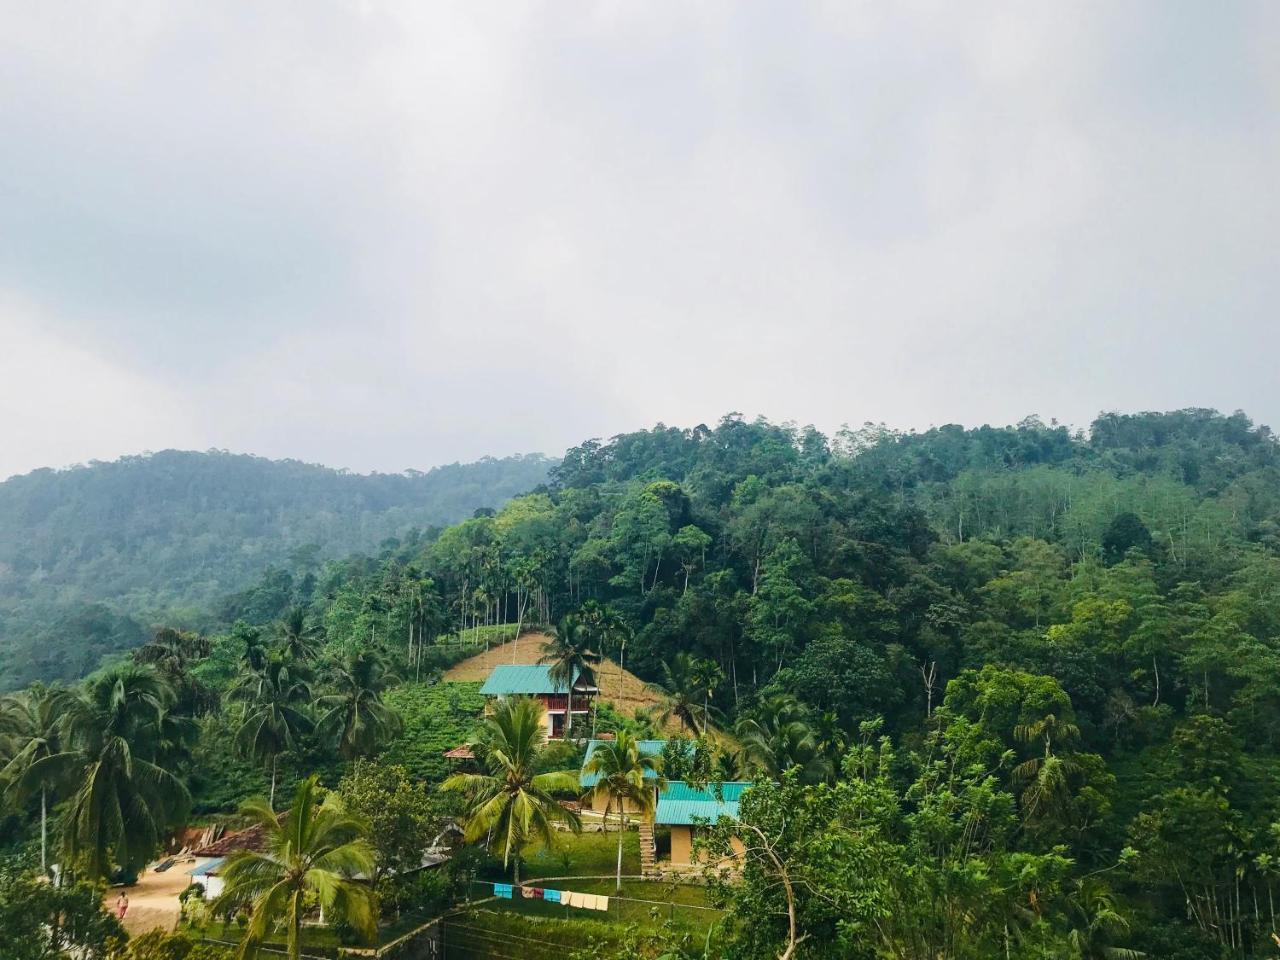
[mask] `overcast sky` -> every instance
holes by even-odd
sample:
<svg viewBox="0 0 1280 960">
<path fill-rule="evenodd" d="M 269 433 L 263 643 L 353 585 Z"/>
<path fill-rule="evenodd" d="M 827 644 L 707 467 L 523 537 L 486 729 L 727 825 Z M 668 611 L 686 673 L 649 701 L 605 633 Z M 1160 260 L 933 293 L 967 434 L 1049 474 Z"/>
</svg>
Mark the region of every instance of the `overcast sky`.
<svg viewBox="0 0 1280 960">
<path fill-rule="evenodd" d="M 1125 2 L 659 3 L 213 3 L 0 1 L 0 474 L 166 448 L 225 448 L 365 470 L 395 470 L 520 451 L 559 453 L 571 443 L 663 422 L 691 426 L 733 411 L 831 428 L 873 420 L 901 427 L 1012 422 L 1031 412 L 1083 426 L 1099 411 L 1213 406 L 1280 426 L 1276 365 L 1280 340 L 1280 3 Z"/>
</svg>

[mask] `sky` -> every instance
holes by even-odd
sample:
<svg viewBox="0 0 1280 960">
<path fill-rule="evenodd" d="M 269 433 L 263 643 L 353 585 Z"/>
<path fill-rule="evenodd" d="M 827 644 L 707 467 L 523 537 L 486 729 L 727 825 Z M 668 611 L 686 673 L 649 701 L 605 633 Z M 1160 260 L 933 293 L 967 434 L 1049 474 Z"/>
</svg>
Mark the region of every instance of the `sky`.
<svg viewBox="0 0 1280 960">
<path fill-rule="evenodd" d="M 555 455 L 576 442 L 663 423 L 693 426 L 733 411 L 830 429 L 872 421 L 900 428 L 1016 422 L 1028 413 L 1084 426 L 1100 411 L 1211 406 L 1279 426 L 1280 282 L 1280 4 L 1263 2 L 707 2 L 241 2 L 0 0 L 0 476 L 150 450 L 219 448 L 384 472 L 530 450 Z"/>
</svg>

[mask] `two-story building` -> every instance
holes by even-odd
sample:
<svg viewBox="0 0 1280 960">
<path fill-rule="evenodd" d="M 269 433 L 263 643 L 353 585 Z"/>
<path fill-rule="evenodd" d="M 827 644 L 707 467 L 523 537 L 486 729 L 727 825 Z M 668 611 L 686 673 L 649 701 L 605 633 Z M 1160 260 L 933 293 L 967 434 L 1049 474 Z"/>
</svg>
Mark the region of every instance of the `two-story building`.
<svg viewBox="0 0 1280 960">
<path fill-rule="evenodd" d="M 510 696 L 528 696 L 537 698 L 546 709 L 546 734 L 549 739 L 563 739 L 566 727 L 566 716 L 570 703 L 569 690 L 565 684 L 553 681 L 550 676 L 551 668 L 545 665 L 500 665 L 492 671 L 480 690 L 483 695 L 492 699 Z M 572 689 L 572 704 L 573 722 L 579 735 L 589 731 L 589 724 L 583 723 L 589 716 L 592 704 L 598 692 L 594 678 L 587 670 L 575 673 Z"/>
</svg>

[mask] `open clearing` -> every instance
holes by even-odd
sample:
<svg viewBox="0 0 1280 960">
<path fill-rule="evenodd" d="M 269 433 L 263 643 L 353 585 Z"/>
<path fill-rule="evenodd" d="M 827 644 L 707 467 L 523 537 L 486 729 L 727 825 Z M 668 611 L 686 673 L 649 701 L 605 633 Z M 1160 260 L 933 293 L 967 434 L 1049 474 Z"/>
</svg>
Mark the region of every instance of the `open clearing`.
<svg viewBox="0 0 1280 960">
<path fill-rule="evenodd" d="M 517 639 L 481 652 L 453 666 L 443 675 L 446 681 L 484 681 L 496 666 L 507 664 L 536 664 L 542 655 L 544 645 L 549 639 L 544 633 L 528 632 Z M 643 681 L 628 671 L 622 671 L 621 689 L 619 683 L 619 666 L 609 658 L 604 658 L 596 672 L 602 698 L 626 717 L 631 717 L 636 709 L 661 707 L 662 697 L 649 689 Z M 671 726 L 672 731 L 679 730 L 678 722 Z"/>
</svg>

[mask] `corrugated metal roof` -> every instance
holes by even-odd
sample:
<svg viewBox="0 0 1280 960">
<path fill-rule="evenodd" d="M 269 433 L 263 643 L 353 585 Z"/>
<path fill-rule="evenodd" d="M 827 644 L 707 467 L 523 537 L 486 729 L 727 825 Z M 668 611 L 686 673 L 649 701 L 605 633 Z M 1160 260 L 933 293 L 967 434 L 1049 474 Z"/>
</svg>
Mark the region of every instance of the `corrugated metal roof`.
<svg viewBox="0 0 1280 960">
<path fill-rule="evenodd" d="M 741 796 L 752 784 L 748 782 L 727 782 L 720 784 L 709 784 L 704 788 L 695 788 L 682 781 L 672 781 L 659 798 L 655 815 L 655 823 L 665 825 L 693 825 L 697 822 L 715 823 L 722 815 L 737 819 Z"/>
<path fill-rule="evenodd" d="M 199 865 L 188 872 L 190 876 L 195 877 L 205 876 L 215 871 L 225 863 L 225 858 L 216 858 L 203 864 Z"/>
<path fill-rule="evenodd" d="M 481 694 L 488 696 L 550 694 L 562 694 L 567 692 L 565 685 L 555 683 L 550 679 L 550 665 L 500 665 L 493 670 L 481 688 Z M 579 676 L 575 672 L 575 684 Z"/>
</svg>

